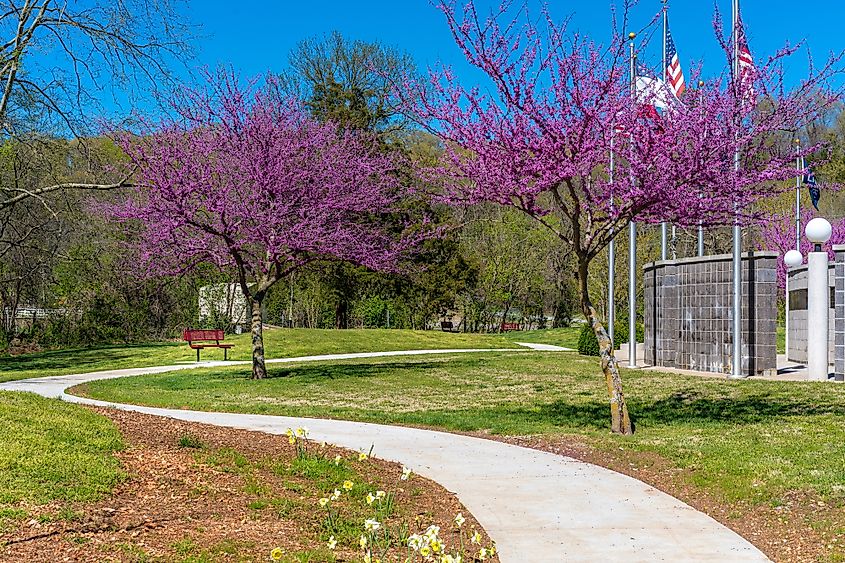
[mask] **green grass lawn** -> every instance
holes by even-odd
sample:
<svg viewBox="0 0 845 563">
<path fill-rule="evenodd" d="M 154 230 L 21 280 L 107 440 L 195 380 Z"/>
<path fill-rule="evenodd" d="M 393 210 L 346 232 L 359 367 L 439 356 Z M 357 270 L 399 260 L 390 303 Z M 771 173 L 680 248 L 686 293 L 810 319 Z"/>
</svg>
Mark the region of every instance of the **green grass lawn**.
<svg viewBox="0 0 845 563">
<path fill-rule="evenodd" d="M 513 347 L 516 341 L 551 343 L 573 348 L 577 342 L 578 329 L 569 328 L 543 331 L 512 332 L 501 335 L 446 333 L 438 331 L 384 330 L 372 329 L 350 330 L 284 329 L 265 329 L 266 358 L 278 358 L 317 354 L 384 351 L 410 349 L 479 348 L 502 348 Z M 195 361 L 195 352 L 182 342 L 157 343 L 72 349 L 0 357 L 0 382 L 26 378 L 135 367 L 145 367 Z M 235 360 L 247 360 L 251 358 L 250 335 L 226 335 L 235 347 L 229 351 L 229 358 Z M 202 359 L 224 359 L 222 350 L 212 348 L 202 351 Z"/>
<path fill-rule="evenodd" d="M 53 500 L 84 501 L 96 499 L 107 493 L 123 478 L 118 461 L 112 454 L 123 447 L 122 439 L 116 427 L 109 420 L 82 407 L 25 393 L 0 392 L 0 426 L 3 438 L 0 455 L 0 528 L 5 517 L 25 516 L 25 512 L 13 506 L 22 501 L 42 504 Z"/>
<path fill-rule="evenodd" d="M 545 434 L 580 435 L 599 448 L 655 452 L 691 474 L 694 483 L 733 499 L 779 504 L 790 491 L 807 490 L 839 503 L 845 501 L 845 423 L 845 388 L 831 384 L 758 381 L 734 381 L 638 371 L 625 371 L 626 392 L 638 432 L 632 439 L 609 435 L 606 392 L 595 360 L 570 353 L 501 353 L 480 356 L 454 355 L 336 363 L 270 366 L 268 380 L 248 381 L 248 369 L 203 370 L 93 382 L 81 391 L 100 399 L 148 405 L 239 412 L 331 417 L 377 422 L 424 425 L 464 431 L 482 430 L 511 435 Z"/>
</svg>

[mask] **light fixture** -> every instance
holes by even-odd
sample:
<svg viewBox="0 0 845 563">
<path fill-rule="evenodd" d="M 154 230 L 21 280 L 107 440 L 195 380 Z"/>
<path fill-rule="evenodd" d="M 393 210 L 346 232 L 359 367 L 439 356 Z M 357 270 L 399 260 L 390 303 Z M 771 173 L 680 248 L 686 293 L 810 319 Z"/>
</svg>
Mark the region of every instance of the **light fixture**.
<svg viewBox="0 0 845 563">
<path fill-rule="evenodd" d="M 798 250 L 792 249 L 787 252 L 784 256 L 784 263 L 790 268 L 798 266 L 802 264 L 803 260 L 803 256 Z"/>
<path fill-rule="evenodd" d="M 825 219 L 820 216 L 809 221 L 805 229 L 805 234 L 809 241 L 814 244 L 814 252 L 822 252 L 822 247 L 820 246 L 830 239 L 832 232 L 831 224 Z"/>
</svg>

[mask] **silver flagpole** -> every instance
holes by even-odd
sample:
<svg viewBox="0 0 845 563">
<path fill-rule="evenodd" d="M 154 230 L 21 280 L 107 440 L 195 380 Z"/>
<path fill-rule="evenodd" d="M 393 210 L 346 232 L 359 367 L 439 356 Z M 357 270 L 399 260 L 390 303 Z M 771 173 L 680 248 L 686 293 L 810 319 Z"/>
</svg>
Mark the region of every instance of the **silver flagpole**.
<svg viewBox="0 0 845 563">
<path fill-rule="evenodd" d="M 667 42 L 666 38 L 667 34 L 667 0 L 661 0 L 663 6 L 662 10 L 663 16 L 663 30 L 662 53 L 662 77 L 665 87 L 667 64 Z M 667 260 L 667 222 L 664 220 L 661 224 L 661 260 Z"/>
<path fill-rule="evenodd" d="M 613 231 L 611 231 L 611 239 L 608 246 L 608 310 L 607 312 L 608 334 L 614 350 L 616 345 L 614 338 L 615 312 L 615 244 L 613 236 Z M 612 186 L 614 181 L 614 169 L 615 165 L 614 146 L 614 142 L 615 132 L 612 125 L 610 144 L 609 171 L 609 181 Z M 611 214 L 611 221 L 614 207 L 612 187 L 609 206 Z"/>
<path fill-rule="evenodd" d="M 742 280 L 741 257 L 741 239 L 742 235 L 739 220 L 738 208 L 737 211 L 733 231 L 732 267 L 733 281 L 733 302 L 732 355 L 731 378 L 744 378 L 742 371 L 742 344 L 741 339 L 742 315 L 741 300 Z M 738 86 L 741 86 L 740 69 L 738 60 L 739 18 L 739 0 L 733 0 L 733 64 L 735 87 L 735 95 L 739 96 Z M 734 157 L 734 165 L 735 173 L 738 173 L 740 160 L 737 146 Z"/>
<path fill-rule="evenodd" d="M 628 291 L 629 339 L 629 351 L 628 367 L 633 368 L 637 366 L 636 357 L 636 257 L 637 240 L 636 242 L 637 230 L 636 223 L 632 220 L 629 225 L 629 286 Z M 637 35 L 633 32 L 629 34 L 630 42 L 630 60 L 631 96 L 635 97 L 636 82 L 635 65 L 635 48 L 634 39 Z"/>
<path fill-rule="evenodd" d="M 796 226 L 796 250 L 800 251 L 801 228 L 800 217 L 800 198 L 801 176 L 801 172 L 803 169 L 803 159 L 799 156 L 800 152 L 800 139 L 796 138 L 795 140 L 796 150 L 796 169 L 797 167 L 796 183 L 795 220 Z"/>
<path fill-rule="evenodd" d="M 697 247 L 697 253 L 698 257 L 704 257 L 704 231 L 702 222 L 700 221 L 698 226 Z M 701 88 L 704 86 L 703 80 L 699 80 L 698 86 Z M 699 194 L 699 198 L 702 198 L 702 194 Z"/>
</svg>

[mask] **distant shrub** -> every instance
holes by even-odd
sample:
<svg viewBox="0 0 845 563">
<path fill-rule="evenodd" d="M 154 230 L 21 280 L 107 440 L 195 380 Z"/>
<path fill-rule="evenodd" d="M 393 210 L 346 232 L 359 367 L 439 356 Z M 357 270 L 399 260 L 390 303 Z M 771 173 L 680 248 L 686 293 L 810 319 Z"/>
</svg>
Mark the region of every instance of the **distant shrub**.
<svg viewBox="0 0 845 563">
<path fill-rule="evenodd" d="M 599 349 L 597 340 L 594 332 L 589 324 L 585 324 L 582 328 L 579 337 L 577 350 L 580 354 L 590 356 L 599 356 Z M 619 344 L 628 342 L 628 324 L 627 319 L 618 319 L 615 324 L 614 339 L 614 345 L 618 350 Z M 637 342 L 643 342 L 644 334 L 644 329 L 642 323 L 637 322 Z"/>
</svg>

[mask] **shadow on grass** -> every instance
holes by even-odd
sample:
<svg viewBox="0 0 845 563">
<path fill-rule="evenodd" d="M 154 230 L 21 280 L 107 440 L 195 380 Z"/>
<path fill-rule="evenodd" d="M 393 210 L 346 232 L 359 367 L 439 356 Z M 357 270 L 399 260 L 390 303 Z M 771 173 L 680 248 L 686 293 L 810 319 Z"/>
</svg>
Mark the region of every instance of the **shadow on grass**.
<svg viewBox="0 0 845 563">
<path fill-rule="evenodd" d="M 152 352 L 153 348 L 170 346 L 166 344 L 134 344 L 132 345 L 114 345 L 40 352 L 15 356 L 8 356 L 0 357 L 0 374 L 25 370 L 46 371 L 63 369 L 73 366 L 85 372 L 86 367 L 116 364 L 138 356 L 138 349 L 148 349 Z"/>
<path fill-rule="evenodd" d="M 822 402 L 810 397 L 789 399 L 779 394 L 761 393 L 749 396 L 716 398 L 688 392 L 676 392 L 665 398 L 647 404 L 636 400 L 628 401 L 632 420 L 637 424 L 656 426 L 683 424 L 744 424 L 759 423 L 796 416 L 808 416 L 843 413 L 843 405 L 839 401 Z M 535 423 L 552 425 L 557 427 L 606 428 L 609 420 L 609 408 L 607 403 L 594 401 L 575 403 L 559 400 L 554 402 L 540 405 L 538 409 L 514 409 L 509 415 L 522 417 Z"/>
<path fill-rule="evenodd" d="M 446 362 L 428 361 L 408 361 L 374 364 L 331 364 L 303 365 L 287 367 L 268 367 L 267 379 L 295 378 L 297 381 L 305 383 L 326 380 L 359 379 L 395 376 L 398 370 L 405 370 L 411 372 L 445 367 Z M 450 361 L 448 366 L 454 366 L 456 361 Z"/>
</svg>

